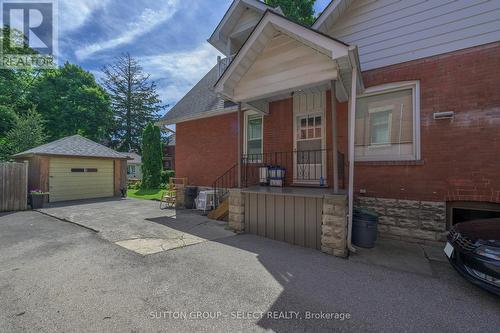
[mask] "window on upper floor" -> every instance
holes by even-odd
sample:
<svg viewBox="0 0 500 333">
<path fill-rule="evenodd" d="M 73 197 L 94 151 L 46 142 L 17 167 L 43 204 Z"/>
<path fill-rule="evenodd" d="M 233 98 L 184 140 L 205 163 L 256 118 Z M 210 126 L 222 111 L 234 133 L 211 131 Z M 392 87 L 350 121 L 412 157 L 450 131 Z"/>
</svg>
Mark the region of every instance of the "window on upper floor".
<svg viewBox="0 0 500 333">
<path fill-rule="evenodd" d="M 355 160 L 360 161 L 382 161 L 415 160 L 420 159 L 420 134 L 419 127 L 420 123 L 419 94 L 419 82 L 404 82 L 368 88 L 363 95 L 358 97 L 356 107 L 355 140 Z"/>
</svg>

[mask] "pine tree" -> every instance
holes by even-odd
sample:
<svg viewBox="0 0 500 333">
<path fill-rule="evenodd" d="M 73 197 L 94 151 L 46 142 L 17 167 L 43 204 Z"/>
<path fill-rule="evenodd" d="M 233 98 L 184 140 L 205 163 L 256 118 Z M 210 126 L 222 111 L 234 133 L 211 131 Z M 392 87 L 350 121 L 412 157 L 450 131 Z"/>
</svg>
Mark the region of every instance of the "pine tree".
<svg viewBox="0 0 500 333">
<path fill-rule="evenodd" d="M 136 59 L 132 58 L 127 52 L 118 57 L 114 63 L 103 68 L 104 77 L 103 85 L 110 95 L 115 118 L 115 127 L 113 133 L 113 146 L 117 149 L 123 151 L 135 150 L 140 151 L 141 147 L 141 137 L 142 131 L 148 123 L 158 118 L 158 112 L 164 108 L 161 104 L 157 90 L 156 83 L 150 80 L 150 75 L 144 73 L 142 68 Z"/>
</svg>

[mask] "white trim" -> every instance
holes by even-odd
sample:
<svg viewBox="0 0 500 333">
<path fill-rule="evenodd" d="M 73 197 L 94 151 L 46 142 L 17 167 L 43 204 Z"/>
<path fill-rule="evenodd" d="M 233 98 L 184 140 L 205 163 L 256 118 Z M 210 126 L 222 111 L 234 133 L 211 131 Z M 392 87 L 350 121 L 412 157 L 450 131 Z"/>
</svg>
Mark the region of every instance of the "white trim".
<svg viewBox="0 0 500 333">
<path fill-rule="evenodd" d="M 261 20 L 228 67 L 216 83 L 214 87 L 215 92 L 219 93 L 230 99 L 234 99 L 234 89 L 230 86 L 227 90 L 224 86 L 243 60 L 251 50 L 254 44 L 268 26 L 271 25 L 273 29 L 279 29 L 279 31 L 324 54 L 333 60 L 342 57 L 348 56 L 349 47 L 331 38 L 305 27 L 295 23 L 268 10 Z"/>
<path fill-rule="evenodd" d="M 325 185 L 328 186 L 327 158 L 326 151 L 326 91 L 320 91 L 320 97 L 322 101 L 321 109 L 307 110 L 307 104 L 305 110 L 298 109 L 296 110 L 292 103 L 293 127 L 293 148 L 294 152 L 297 152 L 297 141 L 309 141 L 308 139 L 302 140 L 298 140 L 297 132 L 298 128 L 297 120 L 299 117 L 312 116 L 314 117 L 321 116 L 321 138 L 315 138 L 310 140 L 316 140 L 321 139 L 322 162 L 321 167 Z M 293 177 L 295 184 L 307 185 L 316 184 L 320 181 L 318 180 L 298 180 L 297 171 L 297 153 L 293 153 Z M 310 92 L 304 92 L 304 94 L 315 94 Z M 294 103 L 295 99 L 291 102 Z"/>
<path fill-rule="evenodd" d="M 334 14 L 333 13 L 341 8 L 341 5 L 347 0 L 331 0 L 330 2 L 320 15 L 313 24 L 312 28 L 317 30 L 321 30 L 322 26 L 330 15 Z"/>
<path fill-rule="evenodd" d="M 228 108 L 218 110 L 214 110 L 201 113 L 190 116 L 179 117 L 174 119 L 170 121 L 159 120 L 154 124 L 159 125 L 173 125 L 179 123 L 184 122 L 217 116 L 231 113 L 239 111 L 237 106 L 233 106 Z"/>
<path fill-rule="evenodd" d="M 420 81 L 416 80 L 414 81 L 409 81 L 395 82 L 366 88 L 363 94 L 357 95 L 357 98 L 369 97 L 370 96 L 379 95 L 411 89 L 412 91 L 412 106 L 413 110 L 412 115 L 413 119 L 413 155 L 409 158 L 406 156 L 368 156 L 356 157 L 354 161 L 402 161 L 421 160 L 421 155 L 420 110 Z"/>
<path fill-rule="evenodd" d="M 355 136 L 355 117 L 357 97 L 357 82 L 358 69 L 354 65 L 351 72 L 351 93 L 348 105 L 348 220 L 347 243 L 347 248 L 356 254 L 356 250 L 352 245 L 352 231 L 354 199 L 354 170 L 355 142 L 354 144 Z"/>
<path fill-rule="evenodd" d="M 248 7 L 258 12 L 264 13 L 267 10 L 275 11 L 282 15 L 283 13 L 280 7 L 275 8 L 271 7 L 260 1 L 256 0 L 234 0 L 217 26 L 210 36 L 207 40 L 210 44 L 223 53 L 227 52 L 227 44 L 221 39 L 220 31 L 231 17 L 236 9 L 241 5 Z M 222 49 L 222 45 L 217 45 L 222 41 L 226 49 Z M 226 37 L 231 37 L 229 36 L 223 36 Z"/>
<path fill-rule="evenodd" d="M 248 138 L 247 134 L 248 128 L 248 120 L 249 116 L 253 116 L 258 115 L 260 116 L 262 121 L 261 124 L 261 153 L 259 154 L 263 154 L 264 136 L 264 118 L 263 114 L 252 110 L 248 110 L 248 111 L 243 112 L 244 123 L 243 130 L 243 134 L 244 138 L 243 143 L 243 155 L 247 155 L 248 147 Z M 247 163 L 259 163 L 262 161 L 258 160 L 253 160 L 249 162 Z"/>
</svg>

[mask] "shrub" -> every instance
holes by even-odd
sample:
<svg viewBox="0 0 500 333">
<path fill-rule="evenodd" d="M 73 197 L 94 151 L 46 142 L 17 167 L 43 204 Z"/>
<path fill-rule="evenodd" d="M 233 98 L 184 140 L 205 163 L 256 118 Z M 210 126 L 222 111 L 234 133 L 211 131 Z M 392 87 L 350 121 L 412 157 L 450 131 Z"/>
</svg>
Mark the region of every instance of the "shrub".
<svg viewBox="0 0 500 333">
<path fill-rule="evenodd" d="M 170 179 L 175 177 L 175 171 L 173 170 L 163 170 L 161 173 L 161 183 L 164 184 L 168 184 Z"/>
<path fill-rule="evenodd" d="M 160 129 L 150 122 L 143 131 L 142 144 L 142 169 L 143 175 L 142 188 L 147 189 L 154 189 L 160 187 L 162 166 L 162 151 Z"/>
</svg>

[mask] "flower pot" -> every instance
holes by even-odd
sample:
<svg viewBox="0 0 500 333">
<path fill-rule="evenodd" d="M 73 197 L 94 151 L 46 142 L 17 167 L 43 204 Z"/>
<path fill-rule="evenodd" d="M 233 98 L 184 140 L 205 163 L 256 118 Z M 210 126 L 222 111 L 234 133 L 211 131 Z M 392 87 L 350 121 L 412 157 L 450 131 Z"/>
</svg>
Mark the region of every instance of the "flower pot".
<svg viewBox="0 0 500 333">
<path fill-rule="evenodd" d="M 46 197 L 48 195 L 44 194 L 31 194 L 31 208 L 34 209 L 39 209 L 44 207 L 45 202 L 47 202 Z"/>
</svg>

